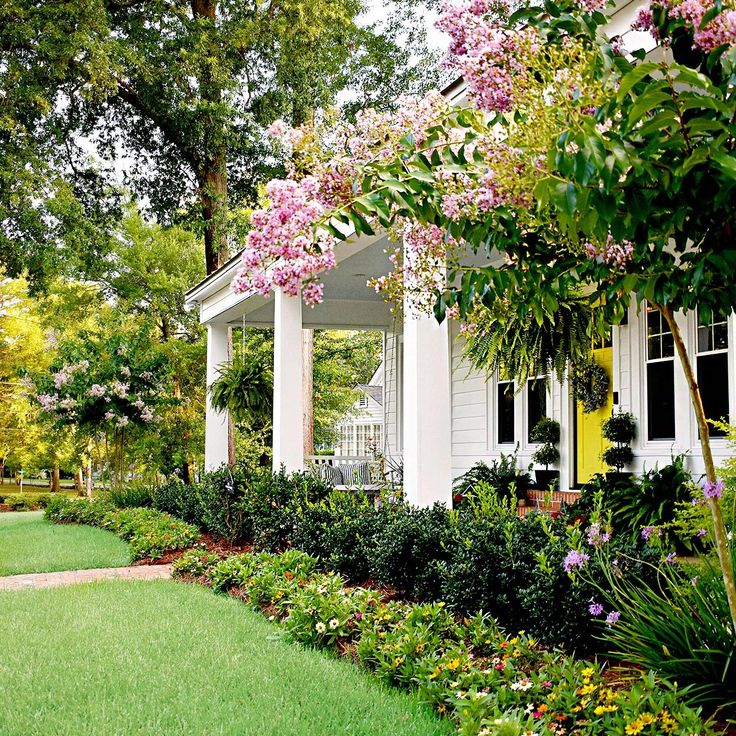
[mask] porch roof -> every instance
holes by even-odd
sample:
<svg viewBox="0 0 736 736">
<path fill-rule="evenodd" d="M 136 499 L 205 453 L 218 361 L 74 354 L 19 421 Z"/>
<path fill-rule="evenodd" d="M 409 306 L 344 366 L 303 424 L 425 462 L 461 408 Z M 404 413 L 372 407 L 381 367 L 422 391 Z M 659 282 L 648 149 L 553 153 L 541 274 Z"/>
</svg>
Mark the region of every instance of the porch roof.
<svg viewBox="0 0 736 736">
<path fill-rule="evenodd" d="M 372 236 L 355 237 L 336 245 L 337 267 L 323 275 L 324 301 L 314 307 L 303 309 L 303 327 L 315 329 L 384 329 L 390 326 L 393 319 L 390 308 L 378 293 L 366 285 L 368 279 L 388 274 L 393 269 L 388 252 L 393 246 L 385 232 Z M 188 308 L 200 308 L 200 323 L 257 326 L 272 326 L 274 318 L 274 299 L 256 294 L 235 294 L 231 288 L 232 281 L 240 266 L 240 255 L 233 258 L 186 293 L 184 302 Z"/>
</svg>

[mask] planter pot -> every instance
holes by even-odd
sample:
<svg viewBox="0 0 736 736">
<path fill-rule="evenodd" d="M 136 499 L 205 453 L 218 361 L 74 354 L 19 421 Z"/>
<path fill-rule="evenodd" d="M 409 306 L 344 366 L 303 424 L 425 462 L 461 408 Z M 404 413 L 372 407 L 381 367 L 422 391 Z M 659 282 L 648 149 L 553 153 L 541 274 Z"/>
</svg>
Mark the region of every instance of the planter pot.
<svg viewBox="0 0 736 736">
<path fill-rule="evenodd" d="M 555 470 L 535 470 L 537 490 L 547 491 L 553 483 L 555 490 L 559 489 L 560 472 Z"/>
<path fill-rule="evenodd" d="M 612 483 L 624 483 L 629 481 L 633 474 L 632 472 L 617 471 L 615 472 L 607 472 L 605 475 L 607 482 Z"/>
</svg>

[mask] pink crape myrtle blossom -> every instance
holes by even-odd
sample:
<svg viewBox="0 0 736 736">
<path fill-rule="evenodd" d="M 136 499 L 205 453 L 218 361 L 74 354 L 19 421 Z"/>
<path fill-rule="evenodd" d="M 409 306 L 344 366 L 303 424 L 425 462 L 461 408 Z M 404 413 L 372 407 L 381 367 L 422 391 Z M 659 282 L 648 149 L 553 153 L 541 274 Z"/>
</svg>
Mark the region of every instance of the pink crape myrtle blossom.
<svg viewBox="0 0 736 736">
<path fill-rule="evenodd" d="M 44 412 L 52 412 L 56 410 L 58 406 L 59 398 L 58 394 L 38 394 L 36 398 Z"/>
<path fill-rule="evenodd" d="M 615 242 L 610 233 L 604 245 L 597 246 L 589 242 L 584 244 L 585 254 L 591 260 L 601 263 L 605 263 L 619 270 L 625 270 L 627 266 L 632 260 L 634 252 L 633 244 L 627 241 L 620 243 Z"/>
<path fill-rule="evenodd" d="M 253 229 L 248 233 L 242 256 L 242 267 L 233 281 L 232 288 L 237 293 L 253 292 L 268 296 L 273 289 L 280 288 L 293 297 L 304 286 L 303 298 L 307 304 L 314 304 L 321 300 L 321 289 L 309 285 L 316 281 L 319 275 L 335 266 L 334 244 L 336 239 L 323 230 L 314 231 L 315 224 L 325 213 L 325 207 L 319 200 L 320 181 L 313 177 L 306 177 L 299 182 L 292 179 L 271 181 L 266 187 L 271 206 L 254 212 L 252 219 Z"/>
<path fill-rule="evenodd" d="M 503 113 L 512 110 L 515 102 L 515 88 L 528 74 L 525 58 L 530 54 L 536 53 L 540 46 L 539 32 L 531 28 L 511 30 L 500 27 L 486 17 L 491 10 L 502 10 L 498 4 L 493 5 L 483 0 L 472 0 L 458 5 L 447 3 L 444 7 L 444 12 L 435 25 L 451 37 L 450 53 L 453 65 L 466 81 L 469 99 L 482 111 Z"/>
<path fill-rule="evenodd" d="M 655 39 L 659 40 L 659 33 L 654 24 L 652 6 L 666 9 L 670 18 L 679 19 L 693 32 L 693 45 L 695 49 L 708 53 L 722 46 L 731 47 L 736 46 L 736 9 L 732 3 L 725 3 L 722 11 L 704 23 L 705 16 L 714 8 L 713 0 L 663 0 L 640 8 L 632 26 L 634 30 L 650 32 Z"/>
</svg>

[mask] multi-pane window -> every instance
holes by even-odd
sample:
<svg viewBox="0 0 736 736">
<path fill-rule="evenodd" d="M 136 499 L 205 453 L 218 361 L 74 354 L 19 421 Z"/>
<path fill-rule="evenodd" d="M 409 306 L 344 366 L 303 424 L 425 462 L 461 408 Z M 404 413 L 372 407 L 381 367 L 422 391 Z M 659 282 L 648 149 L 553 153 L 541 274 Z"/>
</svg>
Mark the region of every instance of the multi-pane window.
<svg viewBox="0 0 736 736">
<path fill-rule="evenodd" d="M 513 381 L 499 381 L 496 388 L 497 394 L 496 399 L 497 421 L 497 444 L 503 444 L 514 443 L 515 437 L 514 406 L 515 408 L 514 385 Z"/>
<path fill-rule="evenodd" d="M 531 441 L 530 436 L 534 428 L 541 419 L 546 416 L 547 410 L 547 392 L 545 379 L 541 377 L 529 379 L 527 383 L 527 441 Z"/>
<path fill-rule="evenodd" d="M 340 441 L 342 454 L 350 456 L 355 454 L 354 439 L 354 427 L 351 425 L 343 425 L 340 429 Z"/>
<path fill-rule="evenodd" d="M 708 324 L 699 324 L 697 331 L 697 344 L 696 365 L 698 385 L 707 419 L 729 421 L 728 355 L 728 323 L 726 318 L 714 315 Z M 725 435 L 725 431 L 710 425 L 710 436 L 721 437 Z"/>
<path fill-rule="evenodd" d="M 648 305 L 646 311 L 647 332 L 646 337 L 647 350 L 646 369 L 647 415 L 647 435 L 649 440 L 671 440 L 675 438 L 675 402 L 674 379 L 674 343 L 673 336 L 661 312 Z"/>
<path fill-rule="evenodd" d="M 357 425 L 356 428 L 357 445 L 355 454 L 359 456 L 363 456 L 367 454 L 368 450 L 368 439 L 370 435 L 370 431 L 371 427 L 368 425 Z"/>
<path fill-rule="evenodd" d="M 373 424 L 371 430 L 371 439 L 374 446 L 380 450 L 382 447 L 382 425 L 378 424 Z"/>
</svg>

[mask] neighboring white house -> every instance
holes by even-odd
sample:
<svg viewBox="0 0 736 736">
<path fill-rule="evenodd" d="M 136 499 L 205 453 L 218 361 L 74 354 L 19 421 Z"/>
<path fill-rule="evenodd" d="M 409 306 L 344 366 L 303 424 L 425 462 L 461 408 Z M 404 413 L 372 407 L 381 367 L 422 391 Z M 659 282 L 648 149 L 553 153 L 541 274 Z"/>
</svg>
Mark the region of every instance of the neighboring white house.
<svg viewBox="0 0 736 736">
<path fill-rule="evenodd" d="M 370 457 L 372 447 L 383 448 L 384 425 L 384 404 L 383 391 L 384 367 L 382 363 L 367 384 L 358 384 L 355 388 L 360 394 L 349 411 L 336 425 L 337 437 L 334 448 L 336 457 Z"/>
<path fill-rule="evenodd" d="M 488 461 L 519 448 L 519 467 L 526 468 L 535 449 L 528 435 L 539 416 L 551 416 L 561 423 L 560 489 L 576 488 L 595 472 L 605 470 L 599 458 L 603 445 L 599 424 L 614 408 L 633 412 L 640 428 L 634 444 L 634 472 L 670 461 L 672 453 L 688 452 L 693 472 L 703 471 L 697 428 L 682 369 L 675 355 L 671 334 L 656 311 L 630 309 L 625 323 L 612 329 L 609 341 L 596 347 L 596 359 L 609 372 L 610 386 L 607 405 L 594 414 L 583 414 L 572 399 L 568 385 L 550 381 L 546 389 L 540 381 L 510 392 L 506 381 L 474 372 L 463 357 L 463 339 L 453 320 L 438 324 L 433 318 L 404 316 L 399 322 L 366 281 L 391 271 L 386 234 L 354 238 L 336 247 L 337 267 L 324 276 L 325 301 L 313 308 L 303 307 L 301 300 L 278 292 L 270 298 L 234 294 L 229 286 L 240 264 L 236 257 L 187 293 L 187 304 L 199 306 L 201 321 L 208 326 L 208 383 L 216 378 L 216 367 L 227 359 L 226 340 L 228 325 L 274 326 L 275 332 L 273 466 L 294 470 L 303 468 L 301 328 L 368 329 L 384 331 L 382 443 L 386 457 L 403 458 L 405 491 L 408 499 L 423 506 L 438 501 L 450 503 L 452 479 L 481 459 Z M 736 326 L 733 318 L 699 328 L 695 314 L 678 316 L 694 362 L 709 417 L 736 416 Z M 227 461 L 226 418 L 207 406 L 206 465 L 211 469 Z M 618 4 L 610 31 L 632 39 L 631 47 L 642 47 L 649 38 L 628 31 L 639 2 Z M 463 85 L 459 81 L 444 91 L 449 100 L 462 101 Z M 713 442 L 716 459 L 729 455 L 725 440 L 715 437 Z"/>
</svg>

